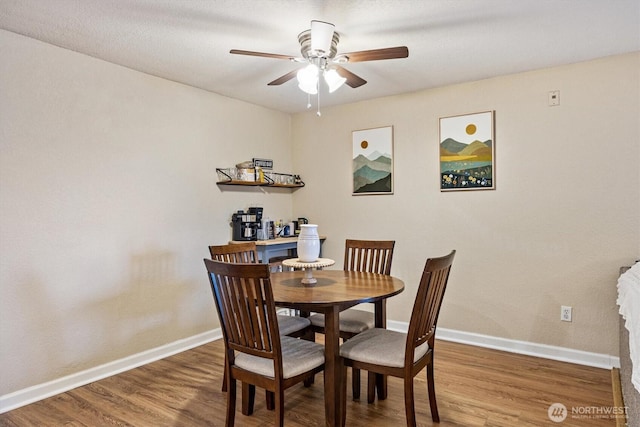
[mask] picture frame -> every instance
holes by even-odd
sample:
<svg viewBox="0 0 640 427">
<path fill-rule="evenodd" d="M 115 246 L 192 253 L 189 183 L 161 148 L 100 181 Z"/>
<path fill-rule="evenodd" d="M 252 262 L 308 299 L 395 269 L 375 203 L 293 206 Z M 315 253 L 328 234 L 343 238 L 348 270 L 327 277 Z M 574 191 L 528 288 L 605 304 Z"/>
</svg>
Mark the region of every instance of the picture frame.
<svg viewBox="0 0 640 427">
<path fill-rule="evenodd" d="M 439 118 L 439 130 L 440 188 L 441 192 L 467 190 L 495 190 L 495 159 L 494 110 Z"/>
<path fill-rule="evenodd" d="M 353 167 L 352 182 L 352 195 L 372 195 L 393 194 L 393 126 L 352 131 L 352 163 Z"/>
</svg>

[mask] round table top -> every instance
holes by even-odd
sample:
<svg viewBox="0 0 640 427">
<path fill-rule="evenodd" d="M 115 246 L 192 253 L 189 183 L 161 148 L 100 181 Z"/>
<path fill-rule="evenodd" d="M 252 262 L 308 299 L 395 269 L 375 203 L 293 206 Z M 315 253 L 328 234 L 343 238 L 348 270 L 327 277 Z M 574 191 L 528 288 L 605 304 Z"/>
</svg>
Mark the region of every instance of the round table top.
<svg viewBox="0 0 640 427">
<path fill-rule="evenodd" d="M 305 271 L 287 271 L 271 273 L 271 281 L 274 298 L 276 305 L 285 307 L 289 305 L 308 305 L 312 306 L 343 305 L 348 306 L 366 302 L 375 302 L 400 293 L 404 290 L 404 284 L 402 280 L 389 275 L 339 270 L 318 270 L 313 273 L 318 282 L 312 285 L 301 284 L 301 280 L 304 276 Z"/>
<path fill-rule="evenodd" d="M 282 260 L 282 264 L 289 267 L 298 268 L 318 268 L 331 266 L 335 264 L 334 260 L 326 258 L 319 258 L 313 262 L 304 262 L 297 258 L 292 258 L 288 259 Z"/>
</svg>

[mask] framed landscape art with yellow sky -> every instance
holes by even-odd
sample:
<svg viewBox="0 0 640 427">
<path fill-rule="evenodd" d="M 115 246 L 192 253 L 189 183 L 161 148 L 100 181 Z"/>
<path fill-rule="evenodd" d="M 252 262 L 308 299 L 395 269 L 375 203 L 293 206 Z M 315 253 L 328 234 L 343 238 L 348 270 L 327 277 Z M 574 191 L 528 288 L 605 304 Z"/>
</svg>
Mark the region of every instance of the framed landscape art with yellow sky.
<svg viewBox="0 0 640 427">
<path fill-rule="evenodd" d="M 486 111 L 477 113 L 441 118 L 439 123 L 440 139 L 440 185 L 441 191 L 495 189 L 494 176 L 495 172 L 494 139 L 494 111 Z"/>
</svg>

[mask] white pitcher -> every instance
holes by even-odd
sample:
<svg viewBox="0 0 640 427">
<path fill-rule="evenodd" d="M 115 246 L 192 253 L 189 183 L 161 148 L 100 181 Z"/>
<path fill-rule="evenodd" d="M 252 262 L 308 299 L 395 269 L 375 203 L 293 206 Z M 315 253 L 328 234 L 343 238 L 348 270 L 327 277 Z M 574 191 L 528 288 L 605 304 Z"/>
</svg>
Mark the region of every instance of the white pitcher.
<svg viewBox="0 0 640 427">
<path fill-rule="evenodd" d="M 320 242 L 316 224 L 303 224 L 299 226 L 301 230 L 297 242 L 297 251 L 298 257 L 301 262 L 316 262 L 320 253 Z"/>
</svg>

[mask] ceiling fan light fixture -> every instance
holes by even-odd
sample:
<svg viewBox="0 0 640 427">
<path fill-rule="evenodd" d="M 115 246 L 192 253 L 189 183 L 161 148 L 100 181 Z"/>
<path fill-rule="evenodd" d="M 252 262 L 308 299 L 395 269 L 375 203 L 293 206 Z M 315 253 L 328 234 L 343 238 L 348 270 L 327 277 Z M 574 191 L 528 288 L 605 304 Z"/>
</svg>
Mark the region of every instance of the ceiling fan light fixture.
<svg viewBox="0 0 640 427">
<path fill-rule="evenodd" d="M 313 20 L 311 23 L 311 51 L 320 56 L 330 54 L 335 25 L 320 21 Z"/>
<path fill-rule="evenodd" d="M 324 78 L 329 88 L 329 92 L 332 93 L 339 88 L 346 82 L 346 78 L 340 76 L 336 69 L 332 69 L 324 70 Z"/>
<path fill-rule="evenodd" d="M 340 40 L 340 35 L 336 32 L 333 24 L 321 21 L 312 20 L 310 29 L 305 30 L 298 34 L 301 57 L 295 57 L 286 55 L 235 49 L 230 50 L 230 54 L 236 54 L 260 57 L 283 59 L 299 63 L 309 63 L 304 68 L 293 70 L 268 83 L 269 86 L 276 86 L 287 82 L 297 77 L 299 89 L 307 94 L 309 109 L 312 94 L 316 96 L 318 108 L 317 113 L 320 117 L 320 73 L 327 85 L 329 93 L 333 93 L 345 83 L 352 88 L 357 88 L 367 83 L 364 79 L 340 65 L 355 62 L 375 61 L 408 57 L 409 53 L 407 46 L 400 46 L 338 54 L 337 46 Z"/>
<path fill-rule="evenodd" d="M 318 85 L 318 76 L 319 72 L 318 67 L 314 64 L 310 64 L 305 67 L 299 70 L 297 74 L 298 85 L 301 90 L 309 94 L 316 94 Z"/>
</svg>

